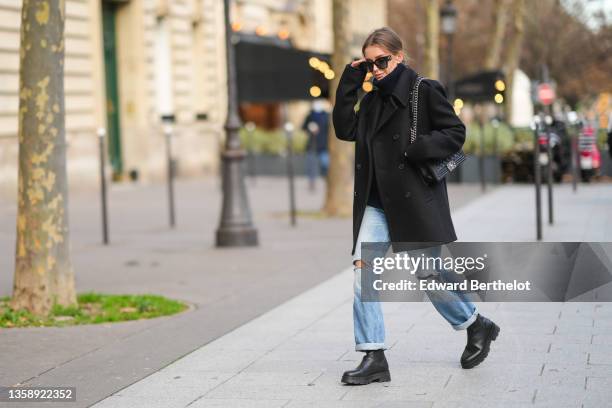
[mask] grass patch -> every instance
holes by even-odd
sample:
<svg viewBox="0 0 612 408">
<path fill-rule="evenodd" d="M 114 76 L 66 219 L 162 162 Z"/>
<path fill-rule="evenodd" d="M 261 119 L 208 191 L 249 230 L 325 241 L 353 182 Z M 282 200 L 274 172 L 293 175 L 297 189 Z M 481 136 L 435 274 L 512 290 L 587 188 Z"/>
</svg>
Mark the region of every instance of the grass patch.
<svg viewBox="0 0 612 408">
<path fill-rule="evenodd" d="M 144 319 L 176 314 L 187 309 L 189 306 L 179 301 L 173 300 L 157 295 L 110 295 L 90 292 L 77 295 L 78 306 L 67 307 L 56 304 L 53 306 L 49 316 L 43 317 L 35 315 L 25 310 L 13 310 L 9 304 L 10 297 L 0 298 L 0 328 L 27 327 L 44 327 L 51 326 L 58 327 L 85 324 L 93 324 Z"/>
</svg>

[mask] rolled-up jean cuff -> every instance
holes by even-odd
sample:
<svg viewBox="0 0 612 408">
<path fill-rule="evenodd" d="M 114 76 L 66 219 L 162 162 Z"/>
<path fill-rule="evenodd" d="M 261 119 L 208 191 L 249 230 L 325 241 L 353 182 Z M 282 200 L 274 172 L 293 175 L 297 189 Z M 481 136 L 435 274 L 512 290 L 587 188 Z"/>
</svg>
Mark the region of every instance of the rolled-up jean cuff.
<svg viewBox="0 0 612 408">
<path fill-rule="evenodd" d="M 388 348 L 386 348 L 384 343 L 362 343 L 360 344 L 356 344 L 355 349 L 357 351 L 362 351 L 377 350 L 381 349 L 385 350 Z"/>
<path fill-rule="evenodd" d="M 454 329 L 458 331 L 467 329 L 477 318 L 479 313 L 477 308 L 475 309 L 472 315 L 469 319 L 464 322 L 458 325 L 452 326 Z"/>
</svg>

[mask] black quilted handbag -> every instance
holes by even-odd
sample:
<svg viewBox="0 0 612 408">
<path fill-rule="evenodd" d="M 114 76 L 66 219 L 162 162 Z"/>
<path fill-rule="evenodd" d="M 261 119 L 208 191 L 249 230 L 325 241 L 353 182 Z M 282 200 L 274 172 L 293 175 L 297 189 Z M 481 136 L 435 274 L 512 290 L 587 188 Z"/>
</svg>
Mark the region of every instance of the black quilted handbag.
<svg viewBox="0 0 612 408">
<path fill-rule="evenodd" d="M 430 184 L 434 184 L 444 179 L 447 175 L 458 167 L 462 163 L 467 159 L 462 149 L 442 160 L 430 160 L 419 164 L 419 169 L 426 182 Z M 424 78 L 418 75 L 412 93 L 412 112 L 411 135 L 410 143 L 414 143 L 416 139 L 417 131 L 418 103 L 418 92 L 420 83 Z"/>
</svg>

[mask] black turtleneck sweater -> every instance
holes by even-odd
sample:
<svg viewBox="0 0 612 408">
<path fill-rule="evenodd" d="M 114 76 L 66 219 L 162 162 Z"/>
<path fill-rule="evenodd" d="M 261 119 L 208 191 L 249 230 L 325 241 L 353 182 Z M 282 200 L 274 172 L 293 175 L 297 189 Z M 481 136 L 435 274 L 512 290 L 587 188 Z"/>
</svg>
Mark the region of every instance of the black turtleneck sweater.
<svg viewBox="0 0 612 408">
<path fill-rule="evenodd" d="M 406 68 L 404 64 L 400 63 L 392 71 L 379 81 L 374 78 L 373 85 L 377 88 L 382 101 L 382 103 L 377 105 L 380 107 L 378 112 L 374 113 L 373 118 L 375 122 L 369 125 L 374 129 L 380 119 L 383 110 L 383 106 L 389 103 L 390 96 L 394 89 L 401 74 Z M 374 162 L 374 158 L 372 157 L 371 163 L 373 171 L 373 177 L 370 192 L 367 203 L 367 205 L 382 209 L 383 208 L 377 186 Z"/>
</svg>

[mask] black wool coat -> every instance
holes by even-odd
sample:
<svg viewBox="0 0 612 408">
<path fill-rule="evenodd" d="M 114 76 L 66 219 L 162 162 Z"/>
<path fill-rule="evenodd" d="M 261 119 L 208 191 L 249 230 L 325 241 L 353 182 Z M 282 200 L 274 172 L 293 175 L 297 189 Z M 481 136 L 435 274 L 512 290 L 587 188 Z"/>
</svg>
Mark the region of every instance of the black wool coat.
<svg viewBox="0 0 612 408">
<path fill-rule="evenodd" d="M 451 217 L 445 180 L 432 186 L 427 184 L 416 166 L 421 161 L 445 158 L 461 149 L 465 140 L 465 127 L 448 101 L 444 89 L 438 81 L 427 79 L 422 81 L 419 89 L 417 138 L 414 143 L 410 144 L 411 108 L 410 97 L 417 73 L 410 67 L 403 71 L 381 114 L 375 129 L 371 127 L 373 113 L 379 111 L 375 105 L 383 103 L 383 98 L 376 89 L 366 94 L 356 107 L 359 91 L 367 74 L 359 68 L 354 68 L 347 64 L 339 82 L 332 117 L 336 135 L 341 140 L 355 142 L 355 165 L 353 216 L 353 244 L 351 254 L 355 254 L 355 247 L 371 186 L 373 173 L 375 174 L 379 193 L 387 221 L 393 252 L 429 247 L 432 243 L 443 244 L 457 240 Z"/>
</svg>

